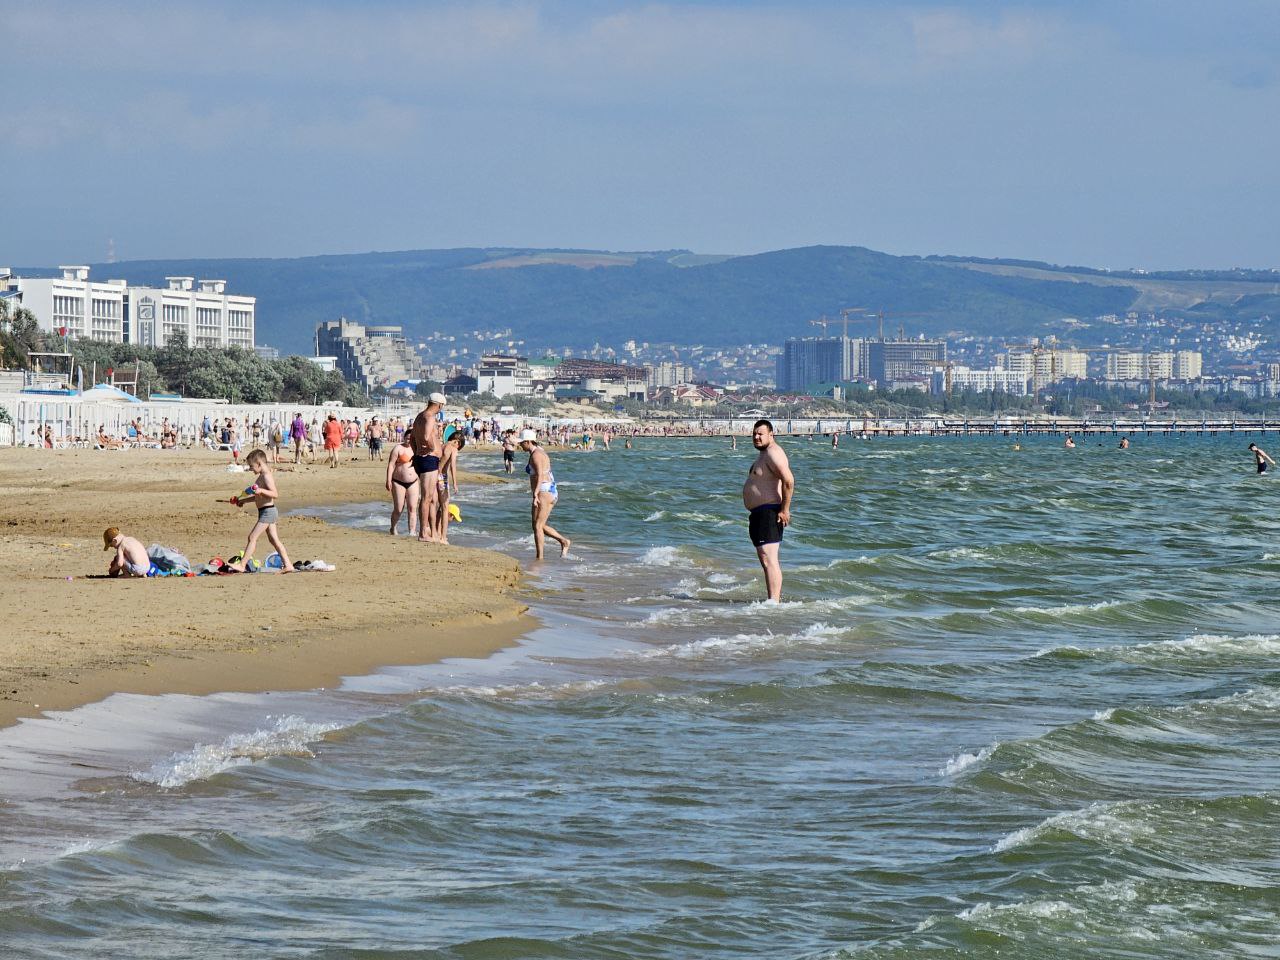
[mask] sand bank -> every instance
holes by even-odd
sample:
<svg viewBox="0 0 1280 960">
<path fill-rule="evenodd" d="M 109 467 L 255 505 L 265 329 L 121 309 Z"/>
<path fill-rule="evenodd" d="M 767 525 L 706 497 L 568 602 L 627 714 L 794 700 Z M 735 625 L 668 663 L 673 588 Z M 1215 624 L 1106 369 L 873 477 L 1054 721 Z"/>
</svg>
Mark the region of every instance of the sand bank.
<svg viewBox="0 0 1280 960">
<path fill-rule="evenodd" d="M 280 533 L 294 562 L 319 557 L 337 566 L 335 572 L 136 580 L 107 580 L 101 531 L 112 524 L 146 544 L 157 542 L 179 549 L 194 563 L 240 551 L 256 514 L 218 502 L 252 482 L 249 473 L 227 473 L 227 456 L 206 451 L 0 449 L 0 530 L 0 727 L 41 712 L 93 702 L 115 692 L 156 693 L 309 689 L 384 665 L 430 662 L 448 657 L 487 655 L 527 629 L 523 605 L 509 596 L 520 575 L 517 562 L 494 552 L 416 543 L 407 537 L 337 527 L 313 518 L 283 516 Z M 385 465 L 345 452 L 341 468 L 283 465 L 277 475 L 282 514 L 301 507 L 383 499 Z M 257 551 L 260 560 L 272 551 L 264 536 Z M 463 474 L 464 482 L 502 482 Z"/>
</svg>

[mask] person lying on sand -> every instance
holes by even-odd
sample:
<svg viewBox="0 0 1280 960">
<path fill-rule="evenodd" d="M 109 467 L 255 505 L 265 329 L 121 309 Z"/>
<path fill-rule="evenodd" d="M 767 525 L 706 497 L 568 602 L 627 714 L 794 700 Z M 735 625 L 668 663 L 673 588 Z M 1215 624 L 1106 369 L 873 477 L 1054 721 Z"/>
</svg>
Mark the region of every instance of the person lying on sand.
<svg viewBox="0 0 1280 960">
<path fill-rule="evenodd" d="M 147 577 L 151 569 L 151 561 L 145 548 L 138 539 L 122 535 L 118 528 L 110 527 L 103 532 L 104 550 L 116 550 L 115 555 L 109 563 L 108 576 Z"/>
</svg>

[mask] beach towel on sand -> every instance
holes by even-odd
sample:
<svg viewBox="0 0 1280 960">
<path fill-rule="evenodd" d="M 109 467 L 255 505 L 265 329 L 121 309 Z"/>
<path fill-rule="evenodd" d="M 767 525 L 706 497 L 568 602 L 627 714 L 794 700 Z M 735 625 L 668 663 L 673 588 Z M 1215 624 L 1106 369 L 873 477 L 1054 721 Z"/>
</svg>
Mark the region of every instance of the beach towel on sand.
<svg viewBox="0 0 1280 960">
<path fill-rule="evenodd" d="M 186 557 L 174 549 L 166 547 L 158 543 L 154 543 L 148 547 L 147 552 L 153 566 L 162 574 L 168 575 L 185 574 L 191 571 L 191 565 Z"/>
</svg>

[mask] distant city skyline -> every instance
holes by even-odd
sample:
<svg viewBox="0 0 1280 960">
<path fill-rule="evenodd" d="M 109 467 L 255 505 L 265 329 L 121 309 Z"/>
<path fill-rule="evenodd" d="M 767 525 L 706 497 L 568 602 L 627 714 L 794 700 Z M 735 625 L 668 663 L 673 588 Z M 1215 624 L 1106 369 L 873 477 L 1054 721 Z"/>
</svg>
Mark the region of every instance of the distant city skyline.
<svg viewBox="0 0 1280 960">
<path fill-rule="evenodd" d="M 1280 4 L 1247 0 L 1217 6 L 1156 0 L 926 3 L 862 2 L 497 2 L 484 4 L 289 2 L 38 4 L 0 0 L 5 36 L 6 143 L 0 264 L 26 266 L 105 261 L 111 244 L 120 260 L 222 257 L 290 257 L 379 250 L 512 246 L 745 254 L 813 244 L 859 245 L 892 253 L 1015 257 L 1113 268 L 1280 267 L 1280 183 L 1273 173 L 1280 146 Z"/>
</svg>

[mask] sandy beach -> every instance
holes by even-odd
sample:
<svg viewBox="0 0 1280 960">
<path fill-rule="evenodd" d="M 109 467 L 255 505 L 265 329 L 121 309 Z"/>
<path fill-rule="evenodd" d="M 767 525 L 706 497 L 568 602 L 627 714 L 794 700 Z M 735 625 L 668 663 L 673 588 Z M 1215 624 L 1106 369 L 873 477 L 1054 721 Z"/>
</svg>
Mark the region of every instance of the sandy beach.
<svg viewBox="0 0 1280 960">
<path fill-rule="evenodd" d="M 230 473 L 225 453 L 136 449 L 120 451 L 0 449 L 0 488 L 6 504 L 0 548 L 0 618 L 0 727 L 47 710 L 94 702 L 114 692 L 189 693 L 313 688 L 384 665 L 431 662 L 454 656 L 482 656 L 509 643 L 526 628 L 524 606 L 509 596 L 520 575 L 516 561 L 489 551 L 417 543 L 407 537 L 342 528 L 308 517 L 288 517 L 290 509 L 386 499 L 383 463 L 369 461 L 363 451 L 344 452 L 341 468 L 284 464 L 277 471 L 282 538 L 294 562 L 318 557 L 337 566 L 335 572 L 118 580 L 104 577 L 110 555 L 103 550 L 102 531 L 112 525 L 144 542 L 176 547 L 194 564 L 240 551 L 256 514 L 220 502 L 252 482 L 250 473 Z M 490 477 L 462 475 L 465 483 L 502 482 Z M 258 545 L 258 560 L 272 552 L 264 537 Z"/>
</svg>

